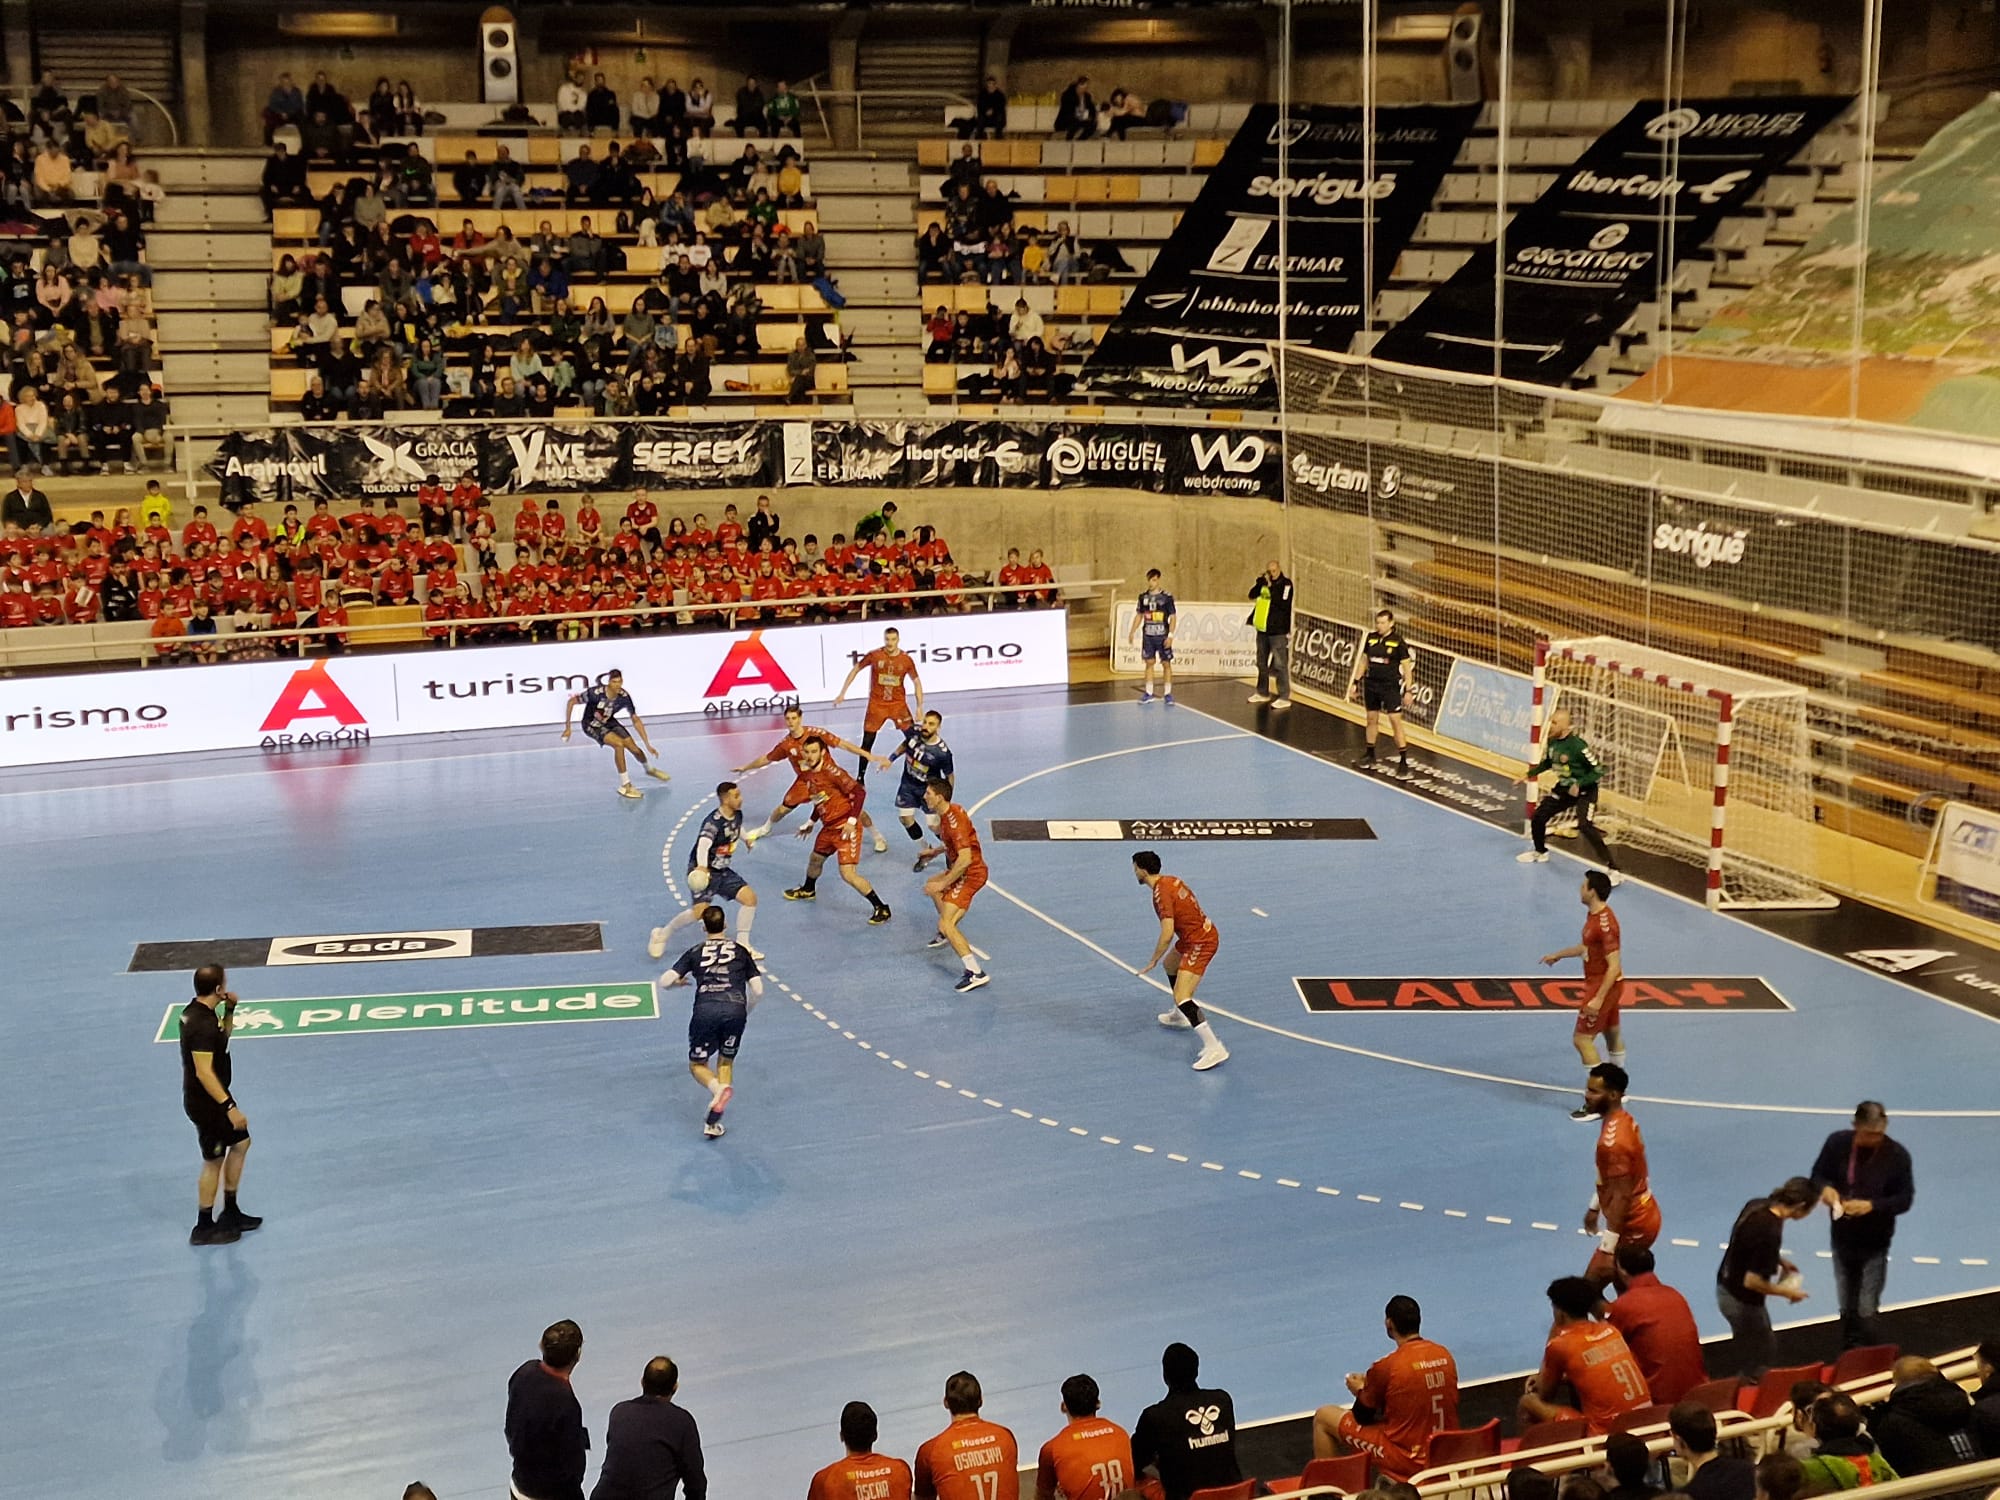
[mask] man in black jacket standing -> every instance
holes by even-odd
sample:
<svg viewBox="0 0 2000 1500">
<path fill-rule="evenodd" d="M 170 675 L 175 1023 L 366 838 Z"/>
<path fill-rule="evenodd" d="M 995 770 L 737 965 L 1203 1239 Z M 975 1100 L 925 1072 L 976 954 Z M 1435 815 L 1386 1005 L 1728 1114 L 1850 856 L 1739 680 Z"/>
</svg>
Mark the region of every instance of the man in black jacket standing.
<svg viewBox="0 0 2000 1500">
<path fill-rule="evenodd" d="M 1135 1466 L 1141 1472 L 1153 1467 L 1168 1500 L 1186 1500 L 1196 1490 L 1238 1484 L 1242 1478 L 1234 1446 L 1233 1400 L 1226 1391 L 1200 1388 L 1198 1355 L 1190 1346 L 1178 1342 L 1168 1346 L 1161 1361 L 1167 1395 L 1143 1411 L 1131 1434 Z"/>
<path fill-rule="evenodd" d="M 1877 1317 L 1897 1215 L 1910 1210 L 1915 1193 L 1910 1153 L 1887 1135 L 1888 1120 L 1883 1104 L 1870 1100 L 1857 1106 L 1852 1129 L 1832 1133 L 1823 1144 L 1810 1176 L 1833 1217 L 1831 1244 L 1845 1349 L 1882 1343 Z"/>
<path fill-rule="evenodd" d="M 1275 709 L 1290 708 L 1289 636 L 1292 628 L 1293 583 L 1283 572 L 1278 560 L 1268 562 L 1265 572 L 1254 581 L 1247 595 L 1253 604 L 1249 620 L 1256 633 L 1257 684 L 1248 701 L 1255 704 L 1269 703 Z"/>
<path fill-rule="evenodd" d="M 673 1401 L 678 1385 L 678 1368 L 672 1359 L 658 1355 L 649 1361 L 642 1374 L 641 1395 L 614 1406 L 609 1417 L 604 1463 L 591 1500 L 675 1500 L 676 1486 L 684 1486 L 686 1500 L 706 1500 L 708 1490 L 697 1425 L 693 1417 Z"/>
<path fill-rule="evenodd" d="M 583 1482 L 588 1444 L 580 1403 L 571 1386 L 571 1373 L 581 1354 L 583 1339 L 578 1323 L 565 1319 L 548 1326 L 541 1337 L 540 1358 L 522 1363 L 509 1379 L 505 1431 L 512 1459 L 511 1484 L 513 1500 L 584 1500 Z"/>
</svg>

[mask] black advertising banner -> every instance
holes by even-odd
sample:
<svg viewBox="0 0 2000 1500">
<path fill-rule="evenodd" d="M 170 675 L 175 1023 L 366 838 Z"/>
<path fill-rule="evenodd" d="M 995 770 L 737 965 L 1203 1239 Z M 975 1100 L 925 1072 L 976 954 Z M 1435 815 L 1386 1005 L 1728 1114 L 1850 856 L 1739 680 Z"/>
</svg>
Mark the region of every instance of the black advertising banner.
<svg viewBox="0 0 2000 1500">
<path fill-rule="evenodd" d="M 1229 426 L 1191 427 L 1139 424 L 1058 424 L 1035 426 L 997 421 L 953 423 L 856 423 L 813 425 L 813 478 L 817 484 L 928 488 L 1059 488 L 1088 486 L 1135 489 L 1167 494 L 1223 494 L 1280 498 L 1283 480 L 1281 443 L 1278 435 Z"/>
<path fill-rule="evenodd" d="M 775 483 L 778 428 L 768 422 L 740 422 L 716 424 L 645 424 L 629 428 L 623 487 L 686 489 L 715 487 L 746 488 Z"/>
<path fill-rule="evenodd" d="M 334 470 L 340 477 L 343 495 L 410 496 L 434 474 L 447 489 L 466 477 L 480 482 L 482 471 L 482 443 L 488 434 L 473 424 L 430 424 L 357 429 L 353 434 L 312 434 L 319 438 L 334 437 L 337 448 Z"/>
<path fill-rule="evenodd" d="M 1502 308 L 1499 372 L 1504 378 L 1562 385 L 1624 324 L 1639 304 L 1672 280 L 1679 261 L 1704 248 L 1725 217 L 1739 210 L 1776 171 L 1849 107 L 1850 96 L 1642 101 L 1600 138 L 1533 204 L 1514 216 L 1499 241 L 1476 254 L 1379 342 L 1372 353 L 1382 360 L 1475 373 L 1494 372 L 1497 296 Z M 1495 269 L 1505 256 L 1504 288 Z"/>
<path fill-rule="evenodd" d="M 1270 405 L 1276 400 L 1269 343 L 1278 339 L 1281 301 L 1286 301 L 1286 334 L 1293 342 L 1343 354 L 1441 185 L 1480 109 L 1475 106 L 1391 106 L 1376 111 L 1373 175 L 1364 180 L 1365 119 L 1359 106 L 1259 105 L 1252 109 L 1150 269 L 1085 365 L 1084 386 L 1094 397 L 1181 404 Z M 1366 226 L 1373 221 L 1373 268 L 1364 264 Z"/>
<path fill-rule="evenodd" d="M 326 442 L 317 434 L 298 429 L 278 428 L 258 432 L 231 434 L 223 440 L 208 468 L 220 484 L 222 503 L 233 508 L 248 503 L 297 503 L 309 510 L 311 499 L 339 493 L 328 481 Z"/>
<path fill-rule="evenodd" d="M 489 430 L 481 447 L 481 483 L 488 494 L 583 491 L 616 486 L 623 463 L 625 431 L 615 424 L 582 423 L 511 426 Z"/>
</svg>

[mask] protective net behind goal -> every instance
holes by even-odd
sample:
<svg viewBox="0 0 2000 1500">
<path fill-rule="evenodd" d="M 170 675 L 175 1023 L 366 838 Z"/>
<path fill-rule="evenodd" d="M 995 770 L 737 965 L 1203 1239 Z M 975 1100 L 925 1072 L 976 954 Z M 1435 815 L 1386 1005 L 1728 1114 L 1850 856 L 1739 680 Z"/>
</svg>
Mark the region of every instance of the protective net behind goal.
<svg viewBox="0 0 2000 1500">
<path fill-rule="evenodd" d="M 1609 832 L 1618 842 L 1707 867 L 1709 904 L 1724 907 L 1816 907 L 1834 904 L 1817 885 L 1812 768 L 1805 688 L 1610 637 L 1546 642 L 1538 653 L 1537 682 L 1541 729 L 1556 712 L 1566 711 L 1603 766 L 1599 805 Z"/>
</svg>

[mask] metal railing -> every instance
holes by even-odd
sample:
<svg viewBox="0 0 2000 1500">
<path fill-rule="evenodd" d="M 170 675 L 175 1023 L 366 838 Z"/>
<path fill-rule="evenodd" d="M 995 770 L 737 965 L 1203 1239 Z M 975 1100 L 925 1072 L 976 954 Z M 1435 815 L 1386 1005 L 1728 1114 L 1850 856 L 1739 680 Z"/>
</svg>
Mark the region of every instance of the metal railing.
<svg viewBox="0 0 2000 1500">
<path fill-rule="evenodd" d="M 159 99 L 149 91 L 126 84 L 126 91 L 142 104 L 149 106 L 165 124 L 168 138 L 163 142 L 153 140 L 149 131 L 134 132 L 142 137 L 132 143 L 135 153 L 151 147 L 179 148 L 180 140 L 178 125 L 171 110 Z M 40 88 L 31 85 L 0 85 L 0 96 L 15 103 L 25 120 L 32 116 L 31 101 Z M 94 97 L 94 91 L 87 90 L 79 93 L 78 98 Z"/>
<path fill-rule="evenodd" d="M 811 100 L 818 115 L 822 132 L 831 143 L 840 146 L 839 133 L 828 117 L 828 104 L 851 111 L 855 137 L 850 149 L 865 150 L 869 106 L 932 105 L 940 111 L 951 108 L 963 109 L 969 114 L 976 110 L 975 102 L 949 90 L 842 90 L 819 87 L 815 80 L 807 80 L 809 88 L 805 96 Z"/>
</svg>

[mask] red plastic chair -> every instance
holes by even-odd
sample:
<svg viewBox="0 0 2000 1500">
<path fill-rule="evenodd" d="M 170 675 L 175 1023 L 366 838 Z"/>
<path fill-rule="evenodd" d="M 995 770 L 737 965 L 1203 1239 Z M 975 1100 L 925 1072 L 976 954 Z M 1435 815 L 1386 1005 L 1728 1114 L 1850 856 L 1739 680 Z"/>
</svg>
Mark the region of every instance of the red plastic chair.
<svg viewBox="0 0 2000 1500">
<path fill-rule="evenodd" d="M 1655 1404 L 1626 1413 L 1615 1421 L 1610 1429 L 1612 1433 L 1626 1432 L 1638 1428 L 1666 1423 L 1673 1408 L 1671 1404 Z"/>
<path fill-rule="evenodd" d="M 1365 1453 L 1313 1459 L 1299 1478 L 1297 1489 L 1329 1486 L 1354 1495 L 1369 1487 L 1369 1458 Z"/>
<path fill-rule="evenodd" d="M 1769 1369 L 1756 1387 L 1747 1387 L 1738 1395 L 1737 1406 L 1753 1420 L 1772 1416 L 1789 1401 L 1791 1385 L 1806 1380 L 1819 1381 L 1823 1368 L 1815 1362 L 1801 1366 Z"/>
<path fill-rule="evenodd" d="M 1500 1422 L 1497 1417 L 1476 1428 L 1442 1431 L 1432 1434 L 1427 1466 L 1436 1467 L 1494 1457 L 1501 1452 Z"/>
<path fill-rule="evenodd" d="M 1735 1377 L 1725 1377 L 1708 1381 L 1689 1390 L 1682 1399 L 1700 1404 L 1713 1413 L 1735 1410 L 1742 1383 Z"/>
<path fill-rule="evenodd" d="M 1257 1482 L 1253 1480 L 1246 1480 L 1236 1485 L 1212 1487 L 1193 1492 L 1189 1500 L 1253 1500 Z"/>
<path fill-rule="evenodd" d="M 1575 1441 L 1588 1435 L 1588 1422 L 1582 1418 L 1562 1418 L 1532 1424 L 1506 1446 L 1507 1452 L 1525 1452 Z"/>
<path fill-rule="evenodd" d="M 1899 1355 L 1899 1345 L 1883 1344 L 1845 1350 L 1822 1376 L 1827 1384 L 1836 1386 L 1889 1372 Z"/>
</svg>

